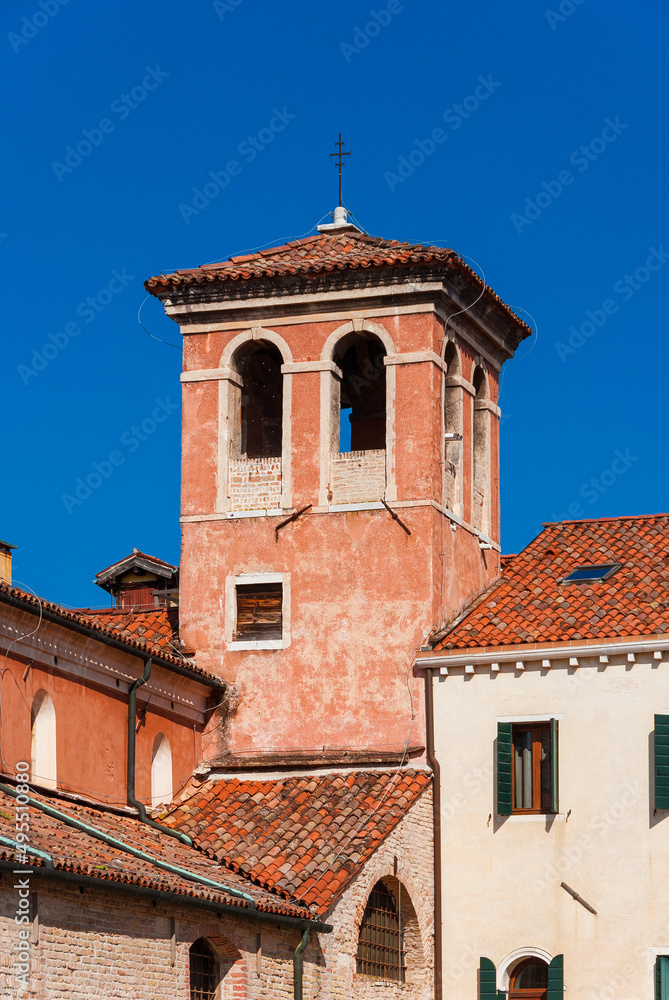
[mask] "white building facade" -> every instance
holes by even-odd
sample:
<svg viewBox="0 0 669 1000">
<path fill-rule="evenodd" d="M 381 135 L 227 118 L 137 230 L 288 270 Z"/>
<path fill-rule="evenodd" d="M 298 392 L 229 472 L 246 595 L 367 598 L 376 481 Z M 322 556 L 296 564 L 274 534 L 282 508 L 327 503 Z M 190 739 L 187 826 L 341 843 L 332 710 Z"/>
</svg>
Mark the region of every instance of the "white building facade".
<svg viewBox="0 0 669 1000">
<path fill-rule="evenodd" d="M 648 580 L 647 563 L 633 547 L 626 562 L 609 534 L 603 548 L 582 554 L 556 559 L 557 546 L 549 550 L 553 565 L 548 574 L 537 553 L 515 557 L 506 575 L 443 635 L 432 653 L 423 652 L 415 665 L 431 675 L 435 755 L 440 771 L 442 970 L 442 994 L 450 1000 L 471 1000 L 476 996 L 515 1000 L 667 1000 L 669 951 L 669 639 L 663 621 L 664 554 L 659 550 L 655 570 L 663 579 Z M 576 570 L 616 565 L 610 576 L 568 583 L 570 560 Z M 502 632 L 519 641 L 485 645 Z M 526 641 L 533 636 L 572 635 L 557 641 Z M 584 532 L 574 525 L 566 530 L 565 543 Z M 586 634 L 594 631 L 616 632 L 604 638 Z"/>
</svg>

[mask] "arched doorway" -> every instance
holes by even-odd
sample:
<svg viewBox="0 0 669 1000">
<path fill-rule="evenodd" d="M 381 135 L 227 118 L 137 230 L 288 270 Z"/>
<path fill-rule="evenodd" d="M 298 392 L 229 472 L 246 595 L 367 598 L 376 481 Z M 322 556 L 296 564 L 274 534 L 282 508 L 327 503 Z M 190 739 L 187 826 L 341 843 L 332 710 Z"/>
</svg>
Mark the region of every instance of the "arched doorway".
<svg viewBox="0 0 669 1000">
<path fill-rule="evenodd" d="M 522 960 L 514 969 L 509 979 L 509 1000 L 546 1000 L 548 983 L 548 964 L 536 956 Z"/>
</svg>

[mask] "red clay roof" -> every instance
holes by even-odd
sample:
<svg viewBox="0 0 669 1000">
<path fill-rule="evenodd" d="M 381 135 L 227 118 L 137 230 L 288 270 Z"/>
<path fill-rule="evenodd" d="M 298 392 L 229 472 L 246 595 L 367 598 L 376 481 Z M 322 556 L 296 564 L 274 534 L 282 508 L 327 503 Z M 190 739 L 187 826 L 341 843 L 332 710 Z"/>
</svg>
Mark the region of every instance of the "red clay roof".
<svg viewBox="0 0 669 1000">
<path fill-rule="evenodd" d="M 169 608 L 164 606 L 147 610 L 133 611 L 116 608 L 106 609 L 81 609 L 81 613 L 90 619 L 95 619 L 107 628 L 111 628 L 125 636 L 141 640 L 169 654 L 175 654 L 175 644 L 179 645 L 178 626 L 178 611 L 176 607 Z"/>
<path fill-rule="evenodd" d="M 150 639 L 138 630 L 146 623 L 140 620 L 135 628 L 126 631 L 107 621 L 107 613 L 99 610 L 85 609 L 71 609 L 45 600 L 0 580 L 0 598 L 5 596 L 9 602 L 19 601 L 30 606 L 35 614 L 46 613 L 58 619 L 58 623 L 67 628 L 69 623 L 75 623 L 121 642 L 128 647 L 129 652 L 149 653 L 159 658 L 163 664 L 182 667 L 202 678 L 203 683 L 221 687 L 222 683 L 221 679 L 197 666 L 191 659 L 186 659 L 169 646 L 165 621 L 161 621 L 161 613 L 167 609 L 156 609 L 157 615 L 156 619 L 151 621 Z M 133 613 L 133 619 L 144 612 Z M 114 614 L 117 609 L 110 609 Z"/>
<path fill-rule="evenodd" d="M 31 806 L 29 840 L 26 853 L 31 865 L 44 868 L 47 862 L 31 852 L 31 848 L 47 853 L 53 858 L 54 869 L 100 879 L 102 889 L 120 883 L 176 893 L 194 899 L 207 899 L 244 907 L 249 906 L 245 900 L 203 885 L 157 867 L 68 824 Z M 124 843 L 168 863 L 251 895 L 258 909 L 290 916 L 311 916 L 305 907 L 288 902 L 252 884 L 250 880 L 233 872 L 222 870 L 195 847 L 190 847 L 144 824 L 137 818 L 104 808 L 75 803 L 57 796 L 37 792 L 31 788 L 31 797 Z M 0 790 L 0 835 L 16 840 L 15 816 L 18 807 L 16 797 Z M 0 859 L 16 861 L 16 852 L 11 847 L 0 844 Z"/>
<path fill-rule="evenodd" d="M 592 639 L 611 639 L 669 632 L 669 514 L 652 515 L 547 523 L 541 533 L 520 553 L 509 559 L 503 575 L 439 633 L 437 649 L 447 650 L 526 643 Z M 608 579 L 591 584 L 562 584 L 561 580 L 578 566 L 621 562 L 621 568 Z"/>
<path fill-rule="evenodd" d="M 249 780 L 230 778 L 206 783 L 186 800 L 173 806 L 162 822 L 186 832 L 198 846 L 230 870 L 244 874 L 258 884 L 324 913 L 430 783 L 431 772 L 410 769 L 389 771 L 365 771 Z"/>
<path fill-rule="evenodd" d="M 380 269 L 401 266 L 419 267 L 442 262 L 444 271 L 452 270 L 464 273 L 482 286 L 481 278 L 451 249 L 389 240 L 354 232 L 332 234 L 319 234 L 251 254 L 231 258 L 223 262 L 204 265 L 150 278 L 145 283 L 146 291 L 158 295 L 173 288 L 199 284 L 243 281 L 266 277 L 279 277 L 287 275 L 313 275 L 336 271 Z M 486 296 L 495 301 L 529 336 L 533 332 L 488 286 Z"/>
</svg>

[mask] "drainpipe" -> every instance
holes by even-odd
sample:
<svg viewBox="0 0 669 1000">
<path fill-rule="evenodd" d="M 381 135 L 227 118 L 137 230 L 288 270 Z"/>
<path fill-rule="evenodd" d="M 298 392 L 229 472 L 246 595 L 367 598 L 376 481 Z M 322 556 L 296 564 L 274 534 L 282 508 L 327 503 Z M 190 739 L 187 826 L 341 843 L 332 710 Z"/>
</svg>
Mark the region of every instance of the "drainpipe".
<svg viewBox="0 0 669 1000">
<path fill-rule="evenodd" d="M 180 841 L 188 846 L 192 846 L 191 838 L 184 834 L 156 822 L 147 815 L 146 807 L 135 796 L 136 728 L 136 718 L 137 690 L 148 681 L 151 675 L 152 660 L 150 656 L 145 662 L 142 677 L 133 682 L 128 692 L 128 732 L 127 755 L 127 798 L 128 804 L 134 807 L 138 812 L 140 820 L 149 826 Z"/>
<path fill-rule="evenodd" d="M 303 953 L 309 943 L 310 933 L 310 928 L 307 926 L 304 930 L 300 941 L 295 950 L 293 963 L 294 973 L 293 992 L 294 1000 L 303 1000 Z"/>
<path fill-rule="evenodd" d="M 434 894 L 434 1000 L 442 1000 L 442 886 L 441 863 L 441 795 L 440 766 L 435 754 L 434 741 L 433 675 L 428 667 L 425 671 L 426 738 L 426 752 L 428 762 L 433 772 L 433 820 L 434 838 L 433 861 Z"/>
</svg>

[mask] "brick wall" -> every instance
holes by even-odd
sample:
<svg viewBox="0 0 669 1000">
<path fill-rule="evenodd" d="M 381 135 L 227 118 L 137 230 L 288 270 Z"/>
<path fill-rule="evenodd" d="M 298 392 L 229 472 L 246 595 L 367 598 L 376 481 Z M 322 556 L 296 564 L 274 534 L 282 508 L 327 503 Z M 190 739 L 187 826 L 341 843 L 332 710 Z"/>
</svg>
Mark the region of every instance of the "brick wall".
<svg viewBox="0 0 669 1000">
<path fill-rule="evenodd" d="M 241 459 L 231 459 L 229 465 L 229 493 L 231 502 L 230 507 L 232 511 L 274 509 L 281 507 L 281 458 L 243 458 Z"/>
<path fill-rule="evenodd" d="M 385 450 L 369 450 L 331 455 L 331 481 L 332 503 L 336 504 L 361 502 L 379 500 L 385 495 L 385 470 L 386 454 Z"/>
<path fill-rule="evenodd" d="M 307 948 L 305 966 L 305 1000 L 407 1000 L 433 1000 L 433 937 L 434 925 L 432 793 L 429 787 L 382 844 L 333 909 L 323 919 L 334 925 L 333 934 L 318 936 L 324 962 L 318 963 L 318 948 L 312 944 Z M 369 893 L 379 879 L 384 880 L 396 900 L 399 880 L 405 939 L 406 983 L 401 983 L 356 974 L 356 960 L 359 928 Z M 399 868 L 395 877 L 395 858 Z"/>
<path fill-rule="evenodd" d="M 223 977 L 219 1000 L 290 1000 L 293 996 L 293 955 L 300 938 L 300 930 L 215 913 L 161 902 L 156 903 L 109 890 L 85 889 L 82 893 L 76 885 L 33 879 L 32 888 L 39 898 L 39 943 L 31 948 L 31 990 L 26 993 L 14 978 L 12 952 L 18 941 L 18 928 L 14 921 L 16 901 L 12 874 L 3 872 L 0 882 L 0 997 L 9 1000 L 138 1000 L 189 1000 L 189 947 L 203 935 L 218 954 Z M 304 1000 L 392 1000 L 430 1000 L 432 993 L 432 950 L 433 916 L 431 791 L 427 790 L 384 842 L 324 920 L 334 925 L 333 934 L 312 934 L 304 962 Z M 356 975 L 357 934 L 370 890 L 383 877 L 392 894 L 401 899 L 407 969 L 405 984 Z M 171 960 L 171 918 L 175 919 L 176 949 L 174 966 Z"/>
</svg>

